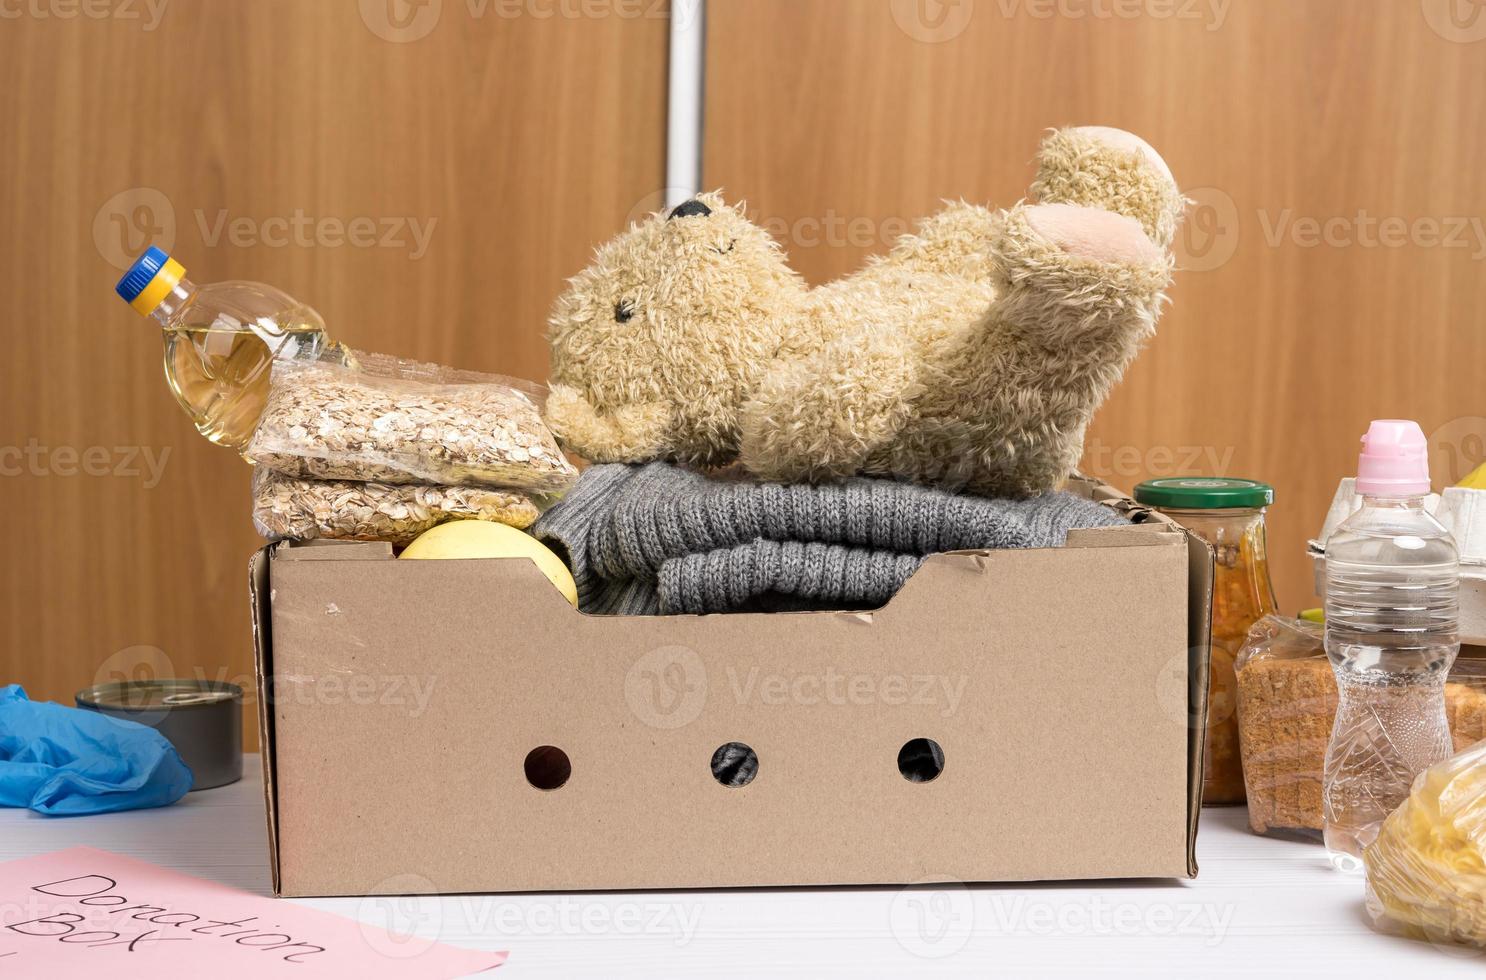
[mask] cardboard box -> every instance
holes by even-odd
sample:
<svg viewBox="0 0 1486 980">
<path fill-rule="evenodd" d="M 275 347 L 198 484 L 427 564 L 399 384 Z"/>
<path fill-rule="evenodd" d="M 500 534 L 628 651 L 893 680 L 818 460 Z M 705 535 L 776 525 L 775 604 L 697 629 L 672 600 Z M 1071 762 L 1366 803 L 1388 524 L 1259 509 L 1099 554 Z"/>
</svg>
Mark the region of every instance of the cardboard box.
<svg viewBox="0 0 1486 980">
<path fill-rule="evenodd" d="M 1200 801 L 1212 562 L 1207 546 L 1105 487 L 1080 482 L 1079 489 L 1135 516 L 1138 525 L 1074 532 L 1062 549 L 954 553 L 931 557 L 888 605 L 877 611 L 597 618 L 578 613 L 527 560 L 397 561 L 383 544 L 274 545 L 256 554 L 251 570 L 263 758 L 274 890 L 286 896 L 802 885 L 1196 876 L 1194 845 Z M 715 782 L 709 761 L 717 747 L 734 740 L 751 746 L 760 758 L 757 778 L 739 789 Z M 914 738 L 933 738 L 944 750 L 944 771 L 930 782 L 909 782 L 898 770 L 897 753 Z M 530 785 L 523 761 L 540 746 L 557 746 L 571 762 L 571 776 L 558 789 Z"/>
</svg>

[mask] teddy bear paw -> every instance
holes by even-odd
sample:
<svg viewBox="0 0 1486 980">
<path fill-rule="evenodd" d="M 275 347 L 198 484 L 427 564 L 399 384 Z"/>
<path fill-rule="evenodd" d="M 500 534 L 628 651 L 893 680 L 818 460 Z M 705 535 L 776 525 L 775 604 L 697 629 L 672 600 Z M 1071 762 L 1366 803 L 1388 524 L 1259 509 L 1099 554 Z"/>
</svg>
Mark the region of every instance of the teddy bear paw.
<svg viewBox="0 0 1486 980">
<path fill-rule="evenodd" d="M 593 462 L 640 462 L 664 457 L 669 451 L 668 436 L 672 426 L 673 414 L 669 405 L 657 401 L 620 405 L 600 412 L 578 388 L 554 382 L 550 387 L 543 413 L 548 425 L 564 447 Z"/>
<path fill-rule="evenodd" d="M 1038 173 L 1030 192 L 1040 204 L 1068 204 L 1111 211 L 1138 220 L 1148 237 L 1164 250 L 1170 245 L 1186 204 L 1165 161 L 1144 139 L 1123 130 L 1098 125 L 1057 130 L 1046 136 L 1038 153 Z"/>
<path fill-rule="evenodd" d="M 1138 339 L 1151 333 L 1173 271 L 1170 254 L 1151 241 L 1138 221 L 1122 214 L 1097 208 L 1062 204 L 1020 205 L 1002 214 L 993 256 L 999 296 L 992 313 L 1005 324 L 1048 340 L 1071 341 L 1078 337 L 1120 335 Z"/>
<path fill-rule="evenodd" d="M 1115 212 L 1064 204 L 1046 204 L 1026 207 L 1023 217 L 1029 229 L 1069 256 L 1104 263 L 1138 265 L 1160 262 L 1163 255 L 1135 219 Z"/>
</svg>

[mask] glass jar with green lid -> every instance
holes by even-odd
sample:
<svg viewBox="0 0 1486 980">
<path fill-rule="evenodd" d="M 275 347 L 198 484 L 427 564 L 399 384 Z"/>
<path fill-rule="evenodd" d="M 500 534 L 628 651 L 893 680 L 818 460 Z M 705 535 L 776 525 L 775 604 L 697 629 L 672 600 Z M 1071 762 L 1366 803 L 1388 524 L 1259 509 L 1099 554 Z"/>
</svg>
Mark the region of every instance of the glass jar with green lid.
<svg viewBox="0 0 1486 980">
<path fill-rule="evenodd" d="M 1146 481 L 1135 488 L 1135 500 L 1164 514 L 1211 545 L 1215 556 L 1208 718 L 1207 722 L 1203 800 L 1204 804 L 1238 804 L 1246 800 L 1237 723 L 1235 659 L 1253 622 L 1277 609 L 1267 563 L 1265 529 L 1265 510 L 1273 501 L 1273 488 L 1252 480 L 1185 477 Z"/>
</svg>

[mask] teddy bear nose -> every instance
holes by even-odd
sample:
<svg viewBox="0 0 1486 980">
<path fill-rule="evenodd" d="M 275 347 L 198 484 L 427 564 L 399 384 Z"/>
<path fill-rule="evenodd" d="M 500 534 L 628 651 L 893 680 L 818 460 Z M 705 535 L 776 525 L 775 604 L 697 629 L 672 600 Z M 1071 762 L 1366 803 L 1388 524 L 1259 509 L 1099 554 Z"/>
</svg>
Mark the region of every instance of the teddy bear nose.
<svg viewBox="0 0 1486 980">
<path fill-rule="evenodd" d="M 692 199 L 679 205 L 670 213 L 668 220 L 684 217 L 697 216 L 709 216 L 712 212 L 710 208 L 698 199 Z"/>
</svg>

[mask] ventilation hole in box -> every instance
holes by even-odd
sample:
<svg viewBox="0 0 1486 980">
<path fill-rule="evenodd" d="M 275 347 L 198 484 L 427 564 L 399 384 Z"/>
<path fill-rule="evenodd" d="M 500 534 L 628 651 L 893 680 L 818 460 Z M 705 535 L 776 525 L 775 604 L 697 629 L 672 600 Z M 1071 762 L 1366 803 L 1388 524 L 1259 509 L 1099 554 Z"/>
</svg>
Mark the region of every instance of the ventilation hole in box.
<svg viewBox="0 0 1486 980">
<path fill-rule="evenodd" d="M 711 770 L 715 779 L 724 786 L 735 788 L 748 785 L 756 776 L 758 768 L 758 756 L 750 746 L 740 742 L 729 742 L 719 747 L 714 753 L 711 760 Z"/>
<path fill-rule="evenodd" d="M 903 745 L 898 755 L 898 768 L 903 777 L 911 782 L 920 783 L 931 781 L 940 775 L 944 768 L 944 754 L 939 744 L 932 739 L 924 738 L 916 738 L 910 740 Z"/>
<path fill-rule="evenodd" d="M 571 765 L 568 755 L 562 750 L 550 744 L 534 748 L 526 757 L 524 764 L 525 775 L 529 783 L 536 788 L 549 791 L 559 788 L 567 782 L 571 775 Z"/>
</svg>

